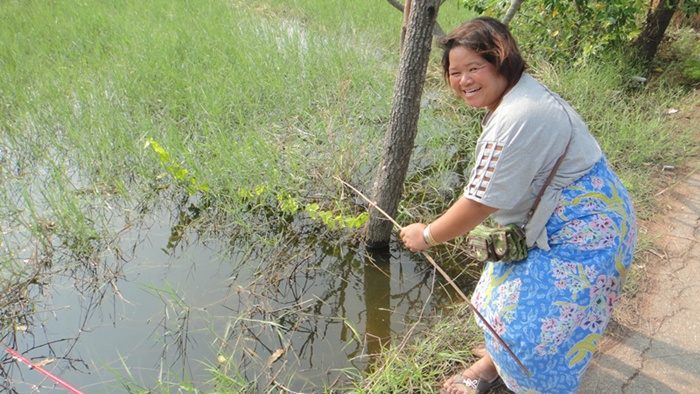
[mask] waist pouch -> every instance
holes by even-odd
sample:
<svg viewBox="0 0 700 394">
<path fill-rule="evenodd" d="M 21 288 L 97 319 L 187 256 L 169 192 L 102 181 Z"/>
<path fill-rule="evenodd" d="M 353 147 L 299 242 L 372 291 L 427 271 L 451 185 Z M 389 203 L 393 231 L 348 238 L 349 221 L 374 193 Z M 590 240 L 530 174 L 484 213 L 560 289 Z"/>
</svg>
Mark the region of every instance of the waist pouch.
<svg viewBox="0 0 700 394">
<path fill-rule="evenodd" d="M 510 224 L 502 227 L 492 227 L 480 225 L 470 231 L 465 241 L 465 253 L 473 259 L 479 262 L 484 262 L 486 261 L 508 263 L 521 261 L 527 258 L 528 252 L 525 234 L 522 228 L 514 224 Z"/>
</svg>

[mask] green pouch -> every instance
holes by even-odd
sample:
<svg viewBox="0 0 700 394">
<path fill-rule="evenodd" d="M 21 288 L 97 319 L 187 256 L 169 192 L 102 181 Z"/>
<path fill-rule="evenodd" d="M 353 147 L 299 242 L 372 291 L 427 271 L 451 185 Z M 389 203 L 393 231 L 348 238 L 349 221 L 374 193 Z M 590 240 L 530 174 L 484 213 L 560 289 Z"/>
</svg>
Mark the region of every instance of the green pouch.
<svg viewBox="0 0 700 394">
<path fill-rule="evenodd" d="M 466 243 L 465 253 L 478 262 L 490 261 L 495 262 L 499 261 L 504 263 L 517 262 L 525 259 L 528 253 L 525 234 L 521 228 L 514 224 L 495 228 L 482 225 L 478 226 L 469 233 L 466 239 Z"/>
</svg>

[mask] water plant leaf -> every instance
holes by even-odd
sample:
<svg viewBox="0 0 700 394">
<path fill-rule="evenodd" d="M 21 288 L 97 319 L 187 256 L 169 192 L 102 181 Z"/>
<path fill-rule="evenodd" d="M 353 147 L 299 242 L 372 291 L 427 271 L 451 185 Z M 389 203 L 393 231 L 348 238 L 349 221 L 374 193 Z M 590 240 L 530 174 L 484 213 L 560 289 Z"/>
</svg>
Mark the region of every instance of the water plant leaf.
<svg viewBox="0 0 700 394">
<path fill-rule="evenodd" d="M 34 362 L 34 367 L 42 367 L 51 363 L 55 361 L 53 358 L 47 358 L 35 363 Z"/>
<path fill-rule="evenodd" d="M 285 353 L 285 349 L 278 349 L 270 355 L 265 365 L 265 369 L 269 367 Z"/>
</svg>

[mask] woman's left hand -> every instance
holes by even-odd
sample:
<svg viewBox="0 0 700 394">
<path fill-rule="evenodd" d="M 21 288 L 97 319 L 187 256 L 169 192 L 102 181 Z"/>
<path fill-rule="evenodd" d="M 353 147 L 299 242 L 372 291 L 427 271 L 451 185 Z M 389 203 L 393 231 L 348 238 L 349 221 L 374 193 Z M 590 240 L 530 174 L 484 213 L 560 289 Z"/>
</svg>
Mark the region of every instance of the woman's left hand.
<svg viewBox="0 0 700 394">
<path fill-rule="evenodd" d="M 423 232 L 426 226 L 425 224 L 421 223 L 414 223 L 402 228 L 400 236 L 406 247 L 412 252 L 416 252 L 424 250 L 430 247 L 425 241 L 423 236 Z"/>
</svg>

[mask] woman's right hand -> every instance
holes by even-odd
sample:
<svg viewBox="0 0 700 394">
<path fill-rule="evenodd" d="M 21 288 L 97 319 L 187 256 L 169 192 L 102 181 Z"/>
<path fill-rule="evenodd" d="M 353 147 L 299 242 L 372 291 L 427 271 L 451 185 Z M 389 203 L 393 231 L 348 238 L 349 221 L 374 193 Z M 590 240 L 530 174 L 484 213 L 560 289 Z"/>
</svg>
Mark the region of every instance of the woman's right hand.
<svg viewBox="0 0 700 394">
<path fill-rule="evenodd" d="M 427 226 L 422 223 L 414 223 L 404 227 L 403 228 L 400 233 L 400 236 L 406 247 L 412 252 L 418 252 L 426 249 L 431 246 L 425 242 L 423 234 L 424 230 Z"/>
<path fill-rule="evenodd" d="M 435 220 L 430 225 L 430 234 L 429 241 L 434 245 L 451 240 L 468 232 L 485 219 L 492 213 L 498 210 L 467 198 L 459 198 L 442 216 Z M 421 223 L 414 223 L 403 228 L 400 233 L 401 238 L 408 249 L 413 252 L 418 252 L 429 248 L 431 245 L 427 243 L 423 235 L 426 225 Z"/>
</svg>

